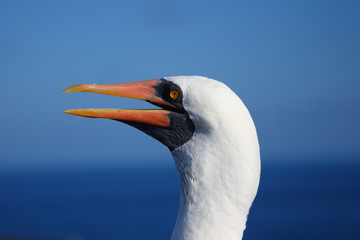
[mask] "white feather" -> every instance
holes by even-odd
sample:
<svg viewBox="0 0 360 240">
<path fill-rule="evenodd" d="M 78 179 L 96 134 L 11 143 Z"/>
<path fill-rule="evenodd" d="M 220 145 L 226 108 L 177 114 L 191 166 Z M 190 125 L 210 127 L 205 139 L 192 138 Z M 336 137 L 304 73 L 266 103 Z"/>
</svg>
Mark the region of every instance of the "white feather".
<svg viewBox="0 0 360 240">
<path fill-rule="evenodd" d="M 165 77 L 166 80 L 174 82 L 183 90 L 183 105 L 195 125 L 195 133 L 188 142 L 172 151 L 180 178 L 180 206 L 177 220 L 171 240 L 238 240 L 242 239 L 248 213 L 257 191 L 260 175 L 260 159 L 259 146 L 255 127 L 251 117 L 246 107 L 237 95 L 222 83 L 208 78 L 196 76 Z"/>
</svg>

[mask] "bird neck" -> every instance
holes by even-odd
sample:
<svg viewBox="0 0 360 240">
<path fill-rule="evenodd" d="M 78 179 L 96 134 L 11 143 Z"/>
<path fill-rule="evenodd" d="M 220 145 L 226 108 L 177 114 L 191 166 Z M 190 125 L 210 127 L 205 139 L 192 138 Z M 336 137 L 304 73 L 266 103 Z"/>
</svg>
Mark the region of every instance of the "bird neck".
<svg viewBox="0 0 360 240">
<path fill-rule="evenodd" d="M 179 148 L 172 151 L 180 179 L 180 206 L 176 224 L 172 236 L 171 240 L 238 240 L 242 239 L 249 210 L 257 191 L 259 180 L 260 167 L 257 141 L 256 137 L 254 146 L 244 146 L 239 148 L 238 141 L 227 141 L 228 138 L 221 138 L 223 142 L 219 142 L 218 136 L 212 136 L 208 134 L 197 133 L 192 140 Z M 222 149 L 221 146 L 227 146 Z"/>
</svg>

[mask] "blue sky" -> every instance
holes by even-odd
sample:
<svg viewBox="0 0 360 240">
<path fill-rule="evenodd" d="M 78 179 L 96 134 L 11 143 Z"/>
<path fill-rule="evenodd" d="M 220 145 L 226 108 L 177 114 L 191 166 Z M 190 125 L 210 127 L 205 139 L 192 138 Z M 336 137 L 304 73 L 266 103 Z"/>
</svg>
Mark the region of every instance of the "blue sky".
<svg viewBox="0 0 360 240">
<path fill-rule="evenodd" d="M 147 108 L 152 106 L 138 101 L 90 94 L 60 94 L 63 89 L 79 83 L 119 83 L 178 75 L 202 75 L 225 82 L 241 97 L 250 110 L 257 126 L 264 161 L 272 162 L 321 161 L 359 159 L 360 155 L 360 93 L 360 3 L 356 1 L 193 1 L 0 1 L 0 65 L 1 93 L 0 144 L 1 148 L 0 167 L 26 167 L 136 164 L 140 165 L 169 164 L 170 154 L 164 146 L 137 130 L 114 121 L 82 118 L 61 114 L 63 110 L 82 107 L 123 108 Z"/>
</svg>

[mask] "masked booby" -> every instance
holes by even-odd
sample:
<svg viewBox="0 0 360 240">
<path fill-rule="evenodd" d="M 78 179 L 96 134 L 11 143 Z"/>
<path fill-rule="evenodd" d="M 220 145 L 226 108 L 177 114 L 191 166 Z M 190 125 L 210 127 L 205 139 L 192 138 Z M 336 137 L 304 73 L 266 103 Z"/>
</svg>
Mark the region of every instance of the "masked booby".
<svg viewBox="0 0 360 240">
<path fill-rule="evenodd" d="M 143 100 L 151 103 L 161 108 L 156 110 L 94 109 L 73 109 L 65 111 L 65 113 L 87 117 L 113 119 L 130 125 L 142 131 L 156 139 L 169 148 L 174 159 L 180 180 L 180 203 L 177 220 L 170 240 L 241 240 L 245 229 L 249 210 L 257 192 L 260 176 L 260 158 L 259 147 L 256 130 L 252 119 L 247 109 L 239 97 L 223 83 L 209 78 L 197 76 L 176 76 L 130 83 L 114 84 L 86 84 L 78 85 L 68 88 L 63 92 L 89 92 Z"/>
</svg>

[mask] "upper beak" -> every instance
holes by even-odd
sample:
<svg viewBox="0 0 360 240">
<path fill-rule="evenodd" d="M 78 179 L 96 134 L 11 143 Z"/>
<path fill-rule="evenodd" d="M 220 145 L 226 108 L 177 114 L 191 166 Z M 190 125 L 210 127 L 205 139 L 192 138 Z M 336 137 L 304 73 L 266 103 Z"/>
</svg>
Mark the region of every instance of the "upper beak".
<svg viewBox="0 0 360 240">
<path fill-rule="evenodd" d="M 173 105 L 156 95 L 156 87 L 161 80 L 159 79 L 154 79 L 152 80 L 140 81 L 131 83 L 115 84 L 87 84 L 77 85 L 66 89 L 62 92 L 88 92 L 123 97 L 144 100 L 159 106 L 165 106 L 175 108 Z M 65 113 L 87 117 L 101 118 L 105 118 L 123 121 L 135 122 L 153 125 L 157 126 L 166 127 L 170 125 L 170 120 L 169 115 L 171 111 L 164 110 L 160 109 L 156 110 L 136 110 L 114 109 L 72 109 L 64 111 Z"/>
</svg>

